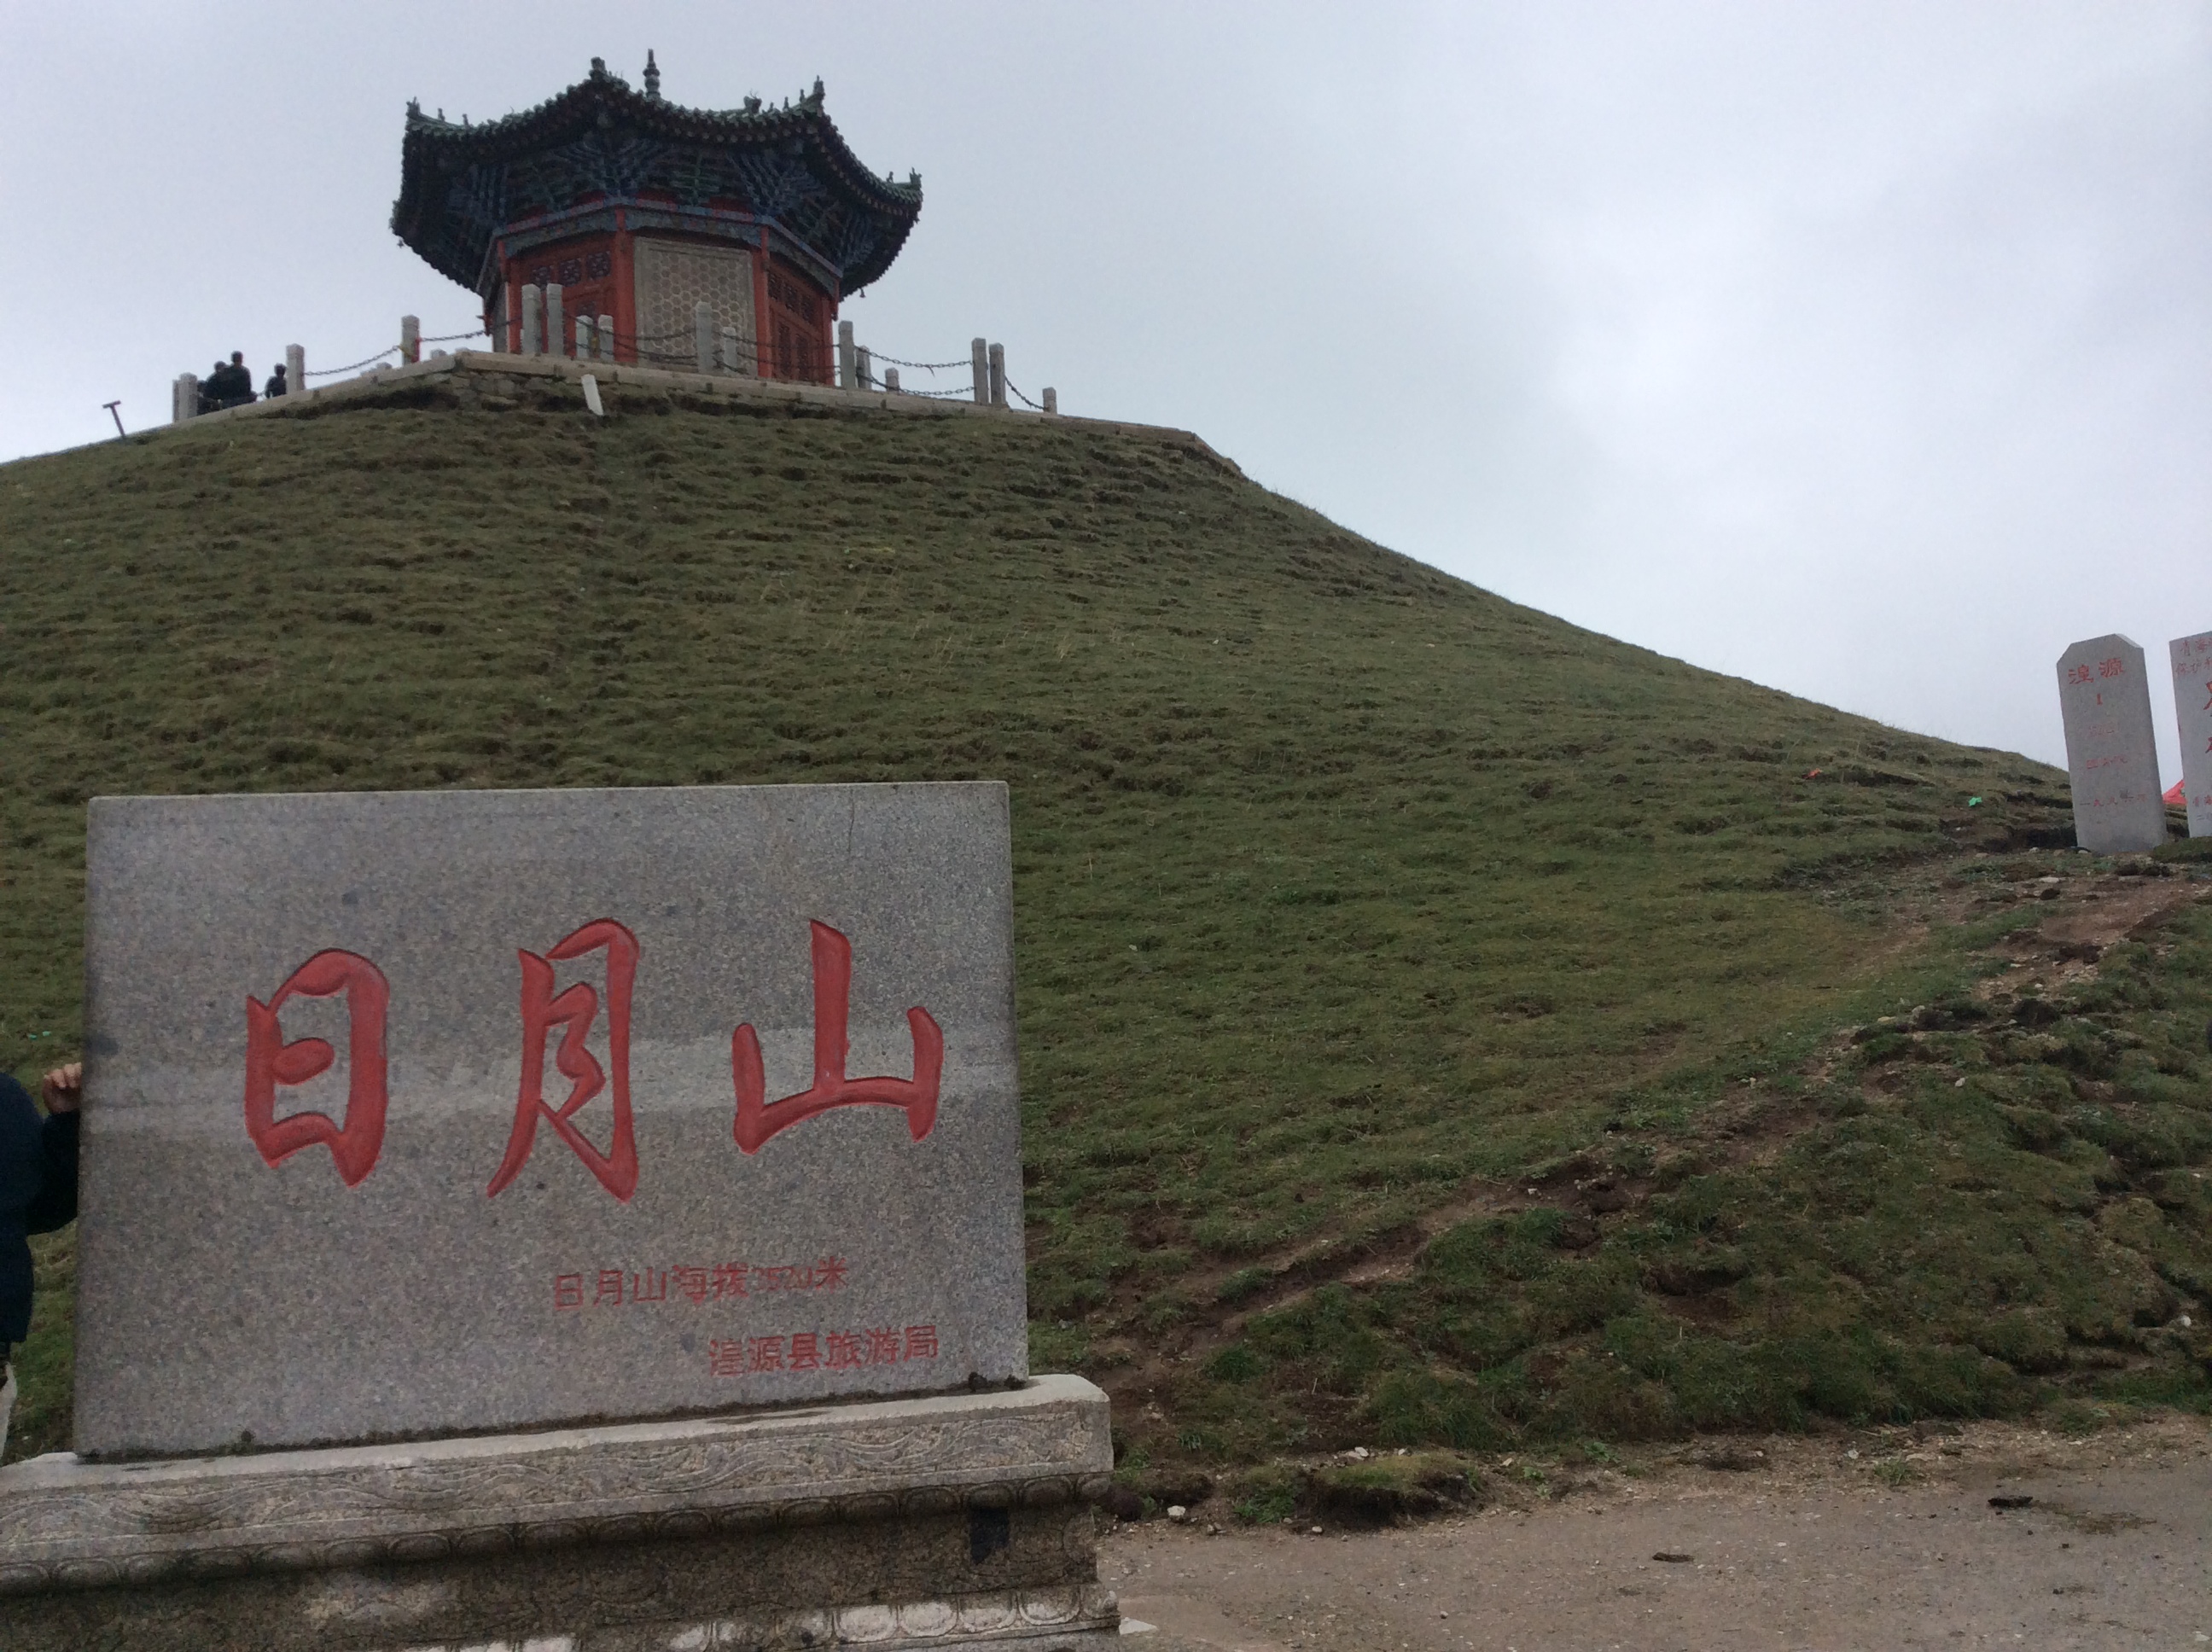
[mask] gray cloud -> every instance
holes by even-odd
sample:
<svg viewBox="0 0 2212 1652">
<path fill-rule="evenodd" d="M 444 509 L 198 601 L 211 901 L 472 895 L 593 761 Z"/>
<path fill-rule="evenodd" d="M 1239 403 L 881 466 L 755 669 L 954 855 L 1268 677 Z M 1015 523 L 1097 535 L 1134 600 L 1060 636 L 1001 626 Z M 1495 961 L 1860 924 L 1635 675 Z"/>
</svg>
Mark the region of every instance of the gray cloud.
<svg viewBox="0 0 2212 1652">
<path fill-rule="evenodd" d="M 471 298 L 393 244 L 386 229 L 405 98 L 482 118 L 532 104 L 580 77 L 592 54 L 633 75 L 653 46 L 675 100 L 718 106 L 828 80 L 830 112 L 869 164 L 923 170 L 928 204 L 902 262 L 846 313 L 879 350 L 920 360 L 957 356 L 977 331 L 1004 340 L 1019 386 L 1057 385 L 1066 410 L 1194 427 L 1265 480 L 1387 544 L 1583 624 L 1912 728 L 2059 757 L 2053 661 L 2073 637 L 2124 630 L 2161 660 L 2168 636 L 2211 628 L 2212 7 L 1860 4 L 1790 5 L 890 7 L 736 11 L 713 4 L 301 7 L 246 4 L 0 11 L 16 52 L 0 188 L 15 370 L 0 414 L 0 454 L 99 440 L 112 395 L 135 425 L 165 415 L 167 380 L 238 347 L 262 370 L 289 341 L 329 367 L 383 348 L 409 310 L 434 335 L 473 325 Z M 2171 702 L 2154 693 L 2174 778 Z"/>
</svg>

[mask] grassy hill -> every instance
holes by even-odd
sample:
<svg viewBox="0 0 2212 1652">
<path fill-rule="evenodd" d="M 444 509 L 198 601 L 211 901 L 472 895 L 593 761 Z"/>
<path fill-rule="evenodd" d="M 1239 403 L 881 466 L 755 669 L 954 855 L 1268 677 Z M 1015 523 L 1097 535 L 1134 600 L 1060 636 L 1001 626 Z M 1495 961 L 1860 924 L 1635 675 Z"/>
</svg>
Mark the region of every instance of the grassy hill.
<svg viewBox="0 0 2212 1652">
<path fill-rule="evenodd" d="M 0 1050 L 27 1078 L 78 1037 L 83 800 L 91 793 L 1003 777 L 1012 787 L 1035 1359 L 1109 1385 L 1131 1467 L 1373 1442 L 1478 1447 L 1866 1418 L 2205 1400 L 2211 1299 L 2211 920 L 2185 865 L 2113 865 L 2070 853 L 2063 777 L 2024 759 L 1909 735 L 1577 630 L 1389 553 L 1258 487 L 1190 440 L 1067 422 L 814 416 L 624 389 L 601 424 L 562 389 L 497 412 L 416 402 L 215 424 L 0 467 Z M 18 1454 L 66 1439 L 67 1236 L 47 1244 Z"/>
</svg>

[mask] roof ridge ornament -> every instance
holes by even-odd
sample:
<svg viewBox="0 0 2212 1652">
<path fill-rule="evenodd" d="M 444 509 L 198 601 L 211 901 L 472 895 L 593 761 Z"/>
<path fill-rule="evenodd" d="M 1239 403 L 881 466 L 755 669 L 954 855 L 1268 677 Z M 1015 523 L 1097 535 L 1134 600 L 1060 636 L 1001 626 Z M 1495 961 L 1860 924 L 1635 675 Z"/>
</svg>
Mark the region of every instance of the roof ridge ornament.
<svg viewBox="0 0 2212 1652">
<path fill-rule="evenodd" d="M 653 49 L 649 48 L 647 63 L 642 75 L 646 98 L 655 100 L 660 100 L 660 75 Z"/>
</svg>

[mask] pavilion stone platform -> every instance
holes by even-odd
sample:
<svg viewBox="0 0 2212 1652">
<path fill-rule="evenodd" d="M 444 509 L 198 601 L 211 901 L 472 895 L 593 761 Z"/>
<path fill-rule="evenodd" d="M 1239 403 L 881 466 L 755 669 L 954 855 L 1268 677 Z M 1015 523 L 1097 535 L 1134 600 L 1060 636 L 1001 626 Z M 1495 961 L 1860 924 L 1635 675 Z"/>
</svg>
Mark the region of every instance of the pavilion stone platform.
<svg viewBox="0 0 2212 1652">
<path fill-rule="evenodd" d="M 9 1648 L 487 1649 L 1097 1647 L 1118 1631 L 1114 1600 L 1097 1585 L 1091 1509 L 1112 1466 L 1105 1398 L 1086 1382 L 1027 1370 L 1006 790 L 974 784 L 95 799 L 88 833 L 88 988 L 74 1434 L 76 1452 L 0 1470 L 0 1646 Z"/>
</svg>

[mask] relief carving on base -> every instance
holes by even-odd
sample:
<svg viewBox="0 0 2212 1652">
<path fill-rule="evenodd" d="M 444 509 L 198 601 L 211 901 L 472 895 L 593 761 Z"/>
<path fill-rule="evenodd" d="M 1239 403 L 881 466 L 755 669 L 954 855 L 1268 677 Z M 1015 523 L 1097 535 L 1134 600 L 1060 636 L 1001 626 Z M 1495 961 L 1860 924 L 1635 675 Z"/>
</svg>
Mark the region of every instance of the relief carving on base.
<svg viewBox="0 0 2212 1652">
<path fill-rule="evenodd" d="M 921 1649 L 968 1646 L 1000 1647 L 1012 1652 L 1082 1652 L 1114 1644 L 1119 1635 L 1118 1602 L 1110 1589 L 1094 1585 L 1002 1591 L 900 1604 L 873 1603 L 687 1625 L 631 1625 L 661 1639 L 672 1652 L 715 1652 L 768 1646 L 870 1647 L 879 1652 L 918 1652 Z M 526 1652 L 591 1652 L 587 1635 L 544 1637 L 515 1643 Z M 410 1645 L 403 1652 L 483 1652 L 480 1643 L 473 1648 Z"/>
</svg>

